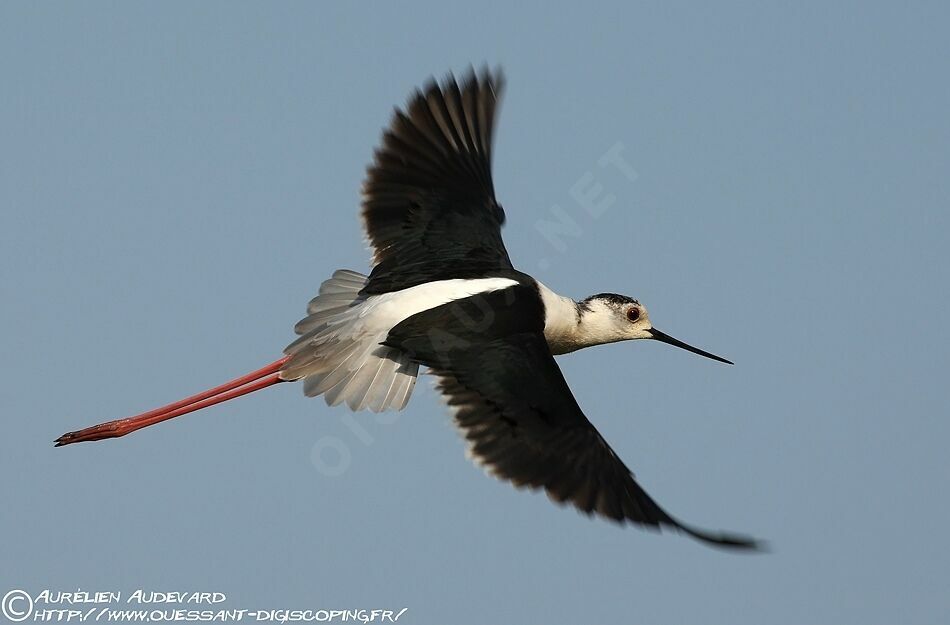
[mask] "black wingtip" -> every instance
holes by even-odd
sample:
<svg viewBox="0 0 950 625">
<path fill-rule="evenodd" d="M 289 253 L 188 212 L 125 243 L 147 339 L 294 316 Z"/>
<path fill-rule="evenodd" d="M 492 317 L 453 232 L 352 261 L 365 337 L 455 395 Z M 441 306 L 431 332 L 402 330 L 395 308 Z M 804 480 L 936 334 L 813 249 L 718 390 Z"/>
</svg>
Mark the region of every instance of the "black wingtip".
<svg viewBox="0 0 950 625">
<path fill-rule="evenodd" d="M 428 95 L 441 96 L 444 91 L 454 86 L 461 90 L 487 88 L 499 99 L 506 85 L 506 76 L 501 64 L 491 67 L 485 63 L 477 68 L 471 63 L 466 68 L 459 72 L 448 71 L 442 76 L 441 80 L 433 76 L 428 77 L 423 83 L 422 87 L 416 90 L 410 98 L 409 103 L 420 96 L 424 98 Z"/>
<path fill-rule="evenodd" d="M 771 553 L 771 547 L 768 541 L 757 539 L 742 535 L 723 532 L 711 532 L 695 528 L 676 522 L 675 528 L 708 545 L 719 548 L 750 553 Z"/>
</svg>

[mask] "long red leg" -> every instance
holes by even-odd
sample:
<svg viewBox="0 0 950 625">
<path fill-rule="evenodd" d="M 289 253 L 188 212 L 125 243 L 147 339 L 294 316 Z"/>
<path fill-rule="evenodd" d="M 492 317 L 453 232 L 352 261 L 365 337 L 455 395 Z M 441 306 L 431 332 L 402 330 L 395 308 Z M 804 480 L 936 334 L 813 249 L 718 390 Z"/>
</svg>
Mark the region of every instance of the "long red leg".
<svg viewBox="0 0 950 625">
<path fill-rule="evenodd" d="M 135 416 L 103 423 L 80 430 L 64 434 L 55 441 L 57 447 L 73 443 L 119 437 L 139 429 L 259 390 L 284 381 L 278 372 L 290 357 L 285 357 L 260 369 L 203 392 L 173 403 Z"/>
</svg>

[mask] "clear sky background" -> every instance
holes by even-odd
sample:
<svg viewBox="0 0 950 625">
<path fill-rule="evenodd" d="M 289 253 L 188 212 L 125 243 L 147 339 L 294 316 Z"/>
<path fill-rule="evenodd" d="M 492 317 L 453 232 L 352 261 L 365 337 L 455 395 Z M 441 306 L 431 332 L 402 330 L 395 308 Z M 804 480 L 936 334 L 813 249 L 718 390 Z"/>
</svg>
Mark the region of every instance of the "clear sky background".
<svg viewBox="0 0 950 625">
<path fill-rule="evenodd" d="M 881 3 L 765 5 L 474 3 L 5 3 L 0 8 L 0 342 L 2 349 L 0 468 L 0 590 L 218 590 L 233 608 L 410 608 L 401 622 L 417 623 L 944 624 L 950 613 L 948 346 L 950 207 L 950 8 L 937 2 L 890 8 Z M 357 217 L 360 181 L 391 110 L 428 77 L 484 63 L 503 65 L 509 79 L 496 140 L 495 189 L 509 216 L 504 239 L 517 266 L 571 297 L 612 290 L 641 298 L 658 328 L 737 362 L 730 368 L 660 344 L 626 343 L 593 349 L 558 360 L 583 409 L 660 504 L 688 522 L 766 537 L 773 553 L 746 557 L 708 548 L 685 537 L 616 527 L 487 478 L 467 460 L 445 409 L 425 378 L 405 412 L 387 420 L 330 408 L 288 384 L 113 441 L 54 449 L 51 441 L 63 432 L 150 408 L 222 382 L 277 358 L 321 281 L 337 268 L 367 269 L 368 257 Z M 603 214 L 591 215 L 571 196 L 575 183 L 592 180 L 615 200 Z M 618 143 L 638 175 L 632 181 L 597 160 Z M 573 224 L 556 246 L 537 224 L 557 215 Z"/>
</svg>

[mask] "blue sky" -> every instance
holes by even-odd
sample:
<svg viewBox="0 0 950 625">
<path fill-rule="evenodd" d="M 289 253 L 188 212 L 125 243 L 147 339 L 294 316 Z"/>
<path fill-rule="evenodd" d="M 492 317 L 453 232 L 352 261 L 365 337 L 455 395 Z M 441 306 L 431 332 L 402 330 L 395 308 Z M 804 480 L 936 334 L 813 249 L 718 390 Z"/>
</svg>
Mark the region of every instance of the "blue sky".
<svg viewBox="0 0 950 625">
<path fill-rule="evenodd" d="M 0 590 L 220 590 L 233 608 L 410 608 L 400 622 L 854 623 L 939 623 L 950 613 L 950 524 L 947 395 L 950 219 L 949 12 L 943 3 L 883 4 L 610 4 L 598 5 L 402 3 L 398 4 L 206 3 L 4 3 L 0 11 L 0 323 L 3 348 L 0 545 Z M 659 344 L 627 343 L 593 349 L 558 360 L 581 406 L 654 497 L 673 514 L 701 526 L 742 531 L 771 540 L 772 554 L 748 557 L 712 550 L 684 537 L 619 528 L 494 481 L 468 463 L 445 410 L 424 378 L 405 413 L 381 419 L 330 408 L 288 384 L 114 441 L 53 449 L 51 440 L 66 430 L 146 410 L 231 378 L 277 358 L 320 282 L 336 268 L 366 269 L 369 258 L 357 220 L 360 181 L 391 110 L 429 76 L 464 70 L 471 63 L 503 66 L 509 78 L 496 139 L 494 185 L 509 217 L 504 237 L 515 264 L 565 295 L 622 292 L 644 301 L 657 328 L 737 362 L 730 368 Z M 593 214 L 578 203 L 571 189 L 599 185 L 610 206 Z M 598 164 L 610 149 L 620 149 L 636 176 Z M 539 223 L 566 219 L 571 226 L 556 246 Z"/>
</svg>

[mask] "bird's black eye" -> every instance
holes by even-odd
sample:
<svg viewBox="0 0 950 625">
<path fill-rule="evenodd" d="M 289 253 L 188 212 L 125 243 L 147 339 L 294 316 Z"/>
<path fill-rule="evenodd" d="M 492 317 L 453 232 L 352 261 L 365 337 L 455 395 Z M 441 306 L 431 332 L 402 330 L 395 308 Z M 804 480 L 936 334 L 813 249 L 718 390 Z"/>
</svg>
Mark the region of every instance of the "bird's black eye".
<svg viewBox="0 0 950 625">
<path fill-rule="evenodd" d="M 628 309 L 626 315 L 629 321 L 634 322 L 638 320 L 640 316 L 640 312 L 638 308 L 634 306 Z"/>
</svg>

